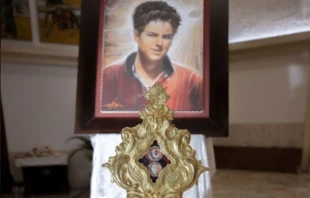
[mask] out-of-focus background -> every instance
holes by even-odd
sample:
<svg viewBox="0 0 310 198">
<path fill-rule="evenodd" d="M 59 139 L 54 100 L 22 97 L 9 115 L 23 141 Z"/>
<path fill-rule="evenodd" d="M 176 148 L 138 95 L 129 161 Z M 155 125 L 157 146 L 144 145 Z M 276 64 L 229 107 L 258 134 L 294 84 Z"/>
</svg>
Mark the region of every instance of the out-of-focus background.
<svg viewBox="0 0 310 198">
<path fill-rule="evenodd" d="M 310 0 L 262 0 L 258 1 L 234 0 L 229 3 L 229 138 L 212 138 L 214 148 L 217 171 L 213 179 L 214 198 L 225 197 L 308 197 L 310 193 L 309 162 L 310 132 L 310 114 Z M 16 191 L 21 190 L 26 185 L 25 177 L 32 175 L 34 179 L 29 181 L 38 185 L 40 176 L 56 172 L 55 180 L 68 187 L 63 192 L 71 192 L 70 197 L 88 196 L 87 191 L 90 184 L 91 162 L 91 147 L 88 136 L 74 136 L 74 123 L 77 75 L 77 65 L 80 10 L 80 1 L 74 0 L 53 1 L 41 0 L 3 0 L 1 10 L 1 93 L 2 105 L 5 131 L 1 129 L 1 137 L 6 137 L 9 168 Z M 72 24 L 63 22 L 50 26 L 57 17 L 55 7 L 60 4 L 61 12 L 65 12 L 74 18 Z M 29 164 L 43 165 L 42 169 L 33 169 L 21 170 Z M 27 157 L 41 157 L 46 160 L 22 160 Z M 5 174 L 1 169 L 1 185 L 9 180 L 2 180 Z M 66 156 L 76 149 L 81 149 L 68 158 Z M 4 155 L 1 155 L 1 164 L 4 160 Z M 34 182 L 36 173 L 39 179 Z"/>
</svg>

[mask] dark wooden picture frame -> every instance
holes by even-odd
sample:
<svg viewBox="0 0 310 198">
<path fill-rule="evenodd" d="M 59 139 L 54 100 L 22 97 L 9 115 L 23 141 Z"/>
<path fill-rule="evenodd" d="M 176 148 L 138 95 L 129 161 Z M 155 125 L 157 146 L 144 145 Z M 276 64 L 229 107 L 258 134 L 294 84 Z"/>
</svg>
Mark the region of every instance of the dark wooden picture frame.
<svg viewBox="0 0 310 198">
<path fill-rule="evenodd" d="M 208 67 L 208 81 L 204 83 L 204 100 L 208 104 L 202 113 L 175 113 L 173 123 L 179 128 L 188 129 L 193 133 L 203 134 L 206 136 L 219 137 L 228 135 L 228 0 L 219 1 L 215 0 L 204 0 L 204 45 L 203 49 L 204 61 L 204 67 Z M 100 60 L 98 57 L 98 51 L 102 34 L 99 27 L 103 24 L 100 19 L 103 15 L 101 7 L 104 6 L 104 1 L 98 0 L 89 1 L 85 0 L 82 2 L 81 15 L 81 23 L 79 53 L 78 78 L 77 93 L 76 110 L 75 133 L 79 134 L 84 133 L 119 133 L 123 127 L 132 126 L 142 123 L 138 113 L 125 113 L 115 116 L 98 116 L 96 108 L 96 99 L 98 95 L 97 65 Z"/>
</svg>

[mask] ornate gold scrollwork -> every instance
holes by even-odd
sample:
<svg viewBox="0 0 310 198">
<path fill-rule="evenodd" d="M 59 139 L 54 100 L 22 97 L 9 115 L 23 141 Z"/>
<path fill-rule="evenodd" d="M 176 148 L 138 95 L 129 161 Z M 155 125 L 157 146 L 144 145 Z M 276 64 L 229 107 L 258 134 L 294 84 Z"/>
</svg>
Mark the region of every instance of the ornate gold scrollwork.
<svg viewBox="0 0 310 198">
<path fill-rule="evenodd" d="M 139 112 L 142 123 L 134 127 L 127 127 L 123 129 L 121 133 L 122 141 L 120 145 L 116 147 L 116 156 L 110 157 L 108 162 L 102 165 L 111 172 L 113 178 L 112 182 L 116 182 L 121 187 L 127 191 L 127 198 L 175 198 L 182 197 L 183 193 L 197 183 L 200 175 L 209 169 L 203 166 L 195 157 L 195 152 L 190 145 L 190 132 L 187 130 L 178 130 L 171 122 L 173 119 L 173 112 L 170 112 L 165 102 L 170 98 L 161 85 L 155 84 L 148 92 L 145 96 L 149 101 L 144 111 Z"/>
</svg>

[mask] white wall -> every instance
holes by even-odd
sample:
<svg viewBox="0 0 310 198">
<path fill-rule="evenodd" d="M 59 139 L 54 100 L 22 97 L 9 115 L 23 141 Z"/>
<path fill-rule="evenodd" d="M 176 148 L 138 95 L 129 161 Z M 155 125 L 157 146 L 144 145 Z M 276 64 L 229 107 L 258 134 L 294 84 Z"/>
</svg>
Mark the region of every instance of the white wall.
<svg viewBox="0 0 310 198">
<path fill-rule="evenodd" d="M 246 0 L 229 0 L 229 38 L 230 42 L 236 42 L 256 39 L 273 37 L 299 32 L 310 31 L 310 0 L 260 0 L 256 1 Z"/>
<path fill-rule="evenodd" d="M 3 101 L 3 105 L 7 135 L 8 147 L 9 152 L 13 152 L 28 151 L 35 146 L 47 145 L 58 150 L 68 149 L 73 145 L 64 143 L 68 137 L 73 136 L 74 123 L 76 83 L 77 72 L 77 68 L 51 65 L 32 65 L 1 62 L 1 89 Z"/>
<path fill-rule="evenodd" d="M 29 151 L 32 147 L 40 145 L 47 145 L 58 150 L 69 149 L 75 145 L 64 142 L 74 133 L 74 121 L 77 68 L 51 65 L 33 65 L 2 62 L 1 84 L 9 152 Z M 310 71 L 310 44 L 309 47 L 303 47 L 293 52 L 283 52 L 240 58 L 230 62 L 229 94 L 230 98 L 229 102 L 230 124 L 241 124 L 292 123 L 303 123 L 305 118 L 305 111 L 307 96 L 308 75 Z M 256 132 L 247 137 L 243 134 L 250 134 L 250 132 L 237 129 L 231 129 L 231 139 L 221 140 L 214 139 L 216 144 L 229 145 L 247 145 L 255 139 L 255 143 L 249 145 L 290 146 L 301 147 L 302 133 L 296 131 L 302 130 L 300 126 L 288 128 L 279 138 L 280 132 L 274 127 L 266 132 L 255 127 Z M 266 130 L 266 126 L 262 126 L 262 130 Z"/>
<path fill-rule="evenodd" d="M 231 61 L 229 65 L 230 72 L 229 87 L 229 115 L 230 123 L 300 123 L 305 121 L 307 94 L 307 88 L 310 69 L 310 42 L 309 45 L 295 50 L 291 52 L 283 51 L 279 48 L 279 52 L 248 57 L 243 58 Z"/>
<path fill-rule="evenodd" d="M 58 150 L 71 148 L 72 145 L 65 143 L 66 139 L 73 135 L 77 68 L 52 65 L 22 64 L 1 62 L 1 88 L 9 152 L 29 151 L 33 147 L 39 145 L 47 145 Z M 238 59 L 230 62 L 230 123 L 285 123 L 304 122 L 306 97 L 307 75 L 309 71 L 309 48 L 304 48 L 293 53 L 278 52 L 280 54 L 266 55 Z M 276 36 L 310 29 L 310 0 L 262 0 L 258 1 L 240 0 L 231 0 L 230 5 L 230 42 L 234 42 L 258 38 Z M 295 135 L 293 130 L 289 135 Z M 243 144 L 249 140 L 242 140 Z M 234 142 L 229 144 L 242 144 Z M 291 136 L 286 136 L 289 141 Z M 293 145 L 299 145 L 298 141 Z M 265 138 L 260 138 L 263 142 Z"/>
</svg>

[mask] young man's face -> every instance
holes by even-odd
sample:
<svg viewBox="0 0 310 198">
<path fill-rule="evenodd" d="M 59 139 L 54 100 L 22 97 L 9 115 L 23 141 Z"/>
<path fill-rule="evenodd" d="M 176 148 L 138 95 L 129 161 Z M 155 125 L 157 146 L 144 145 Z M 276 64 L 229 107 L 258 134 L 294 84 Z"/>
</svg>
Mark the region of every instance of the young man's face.
<svg viewBox="0 0 310 198">
<path fill-rule="evenodd" d="M 167 54 L 168 50 L 172 43 L 173 35 L 173 29 L 170 23 L 169 22 L 157 21 L 152 21 L 146 25 L 144 31 L 139 35 L 138 31 L 136 29 L 135 32 L 135 41 L 136 41 L 138 45 L 139 51 L 143 57 L 144 58 L 149 61 L 159 61 Z"/>
</svg>

